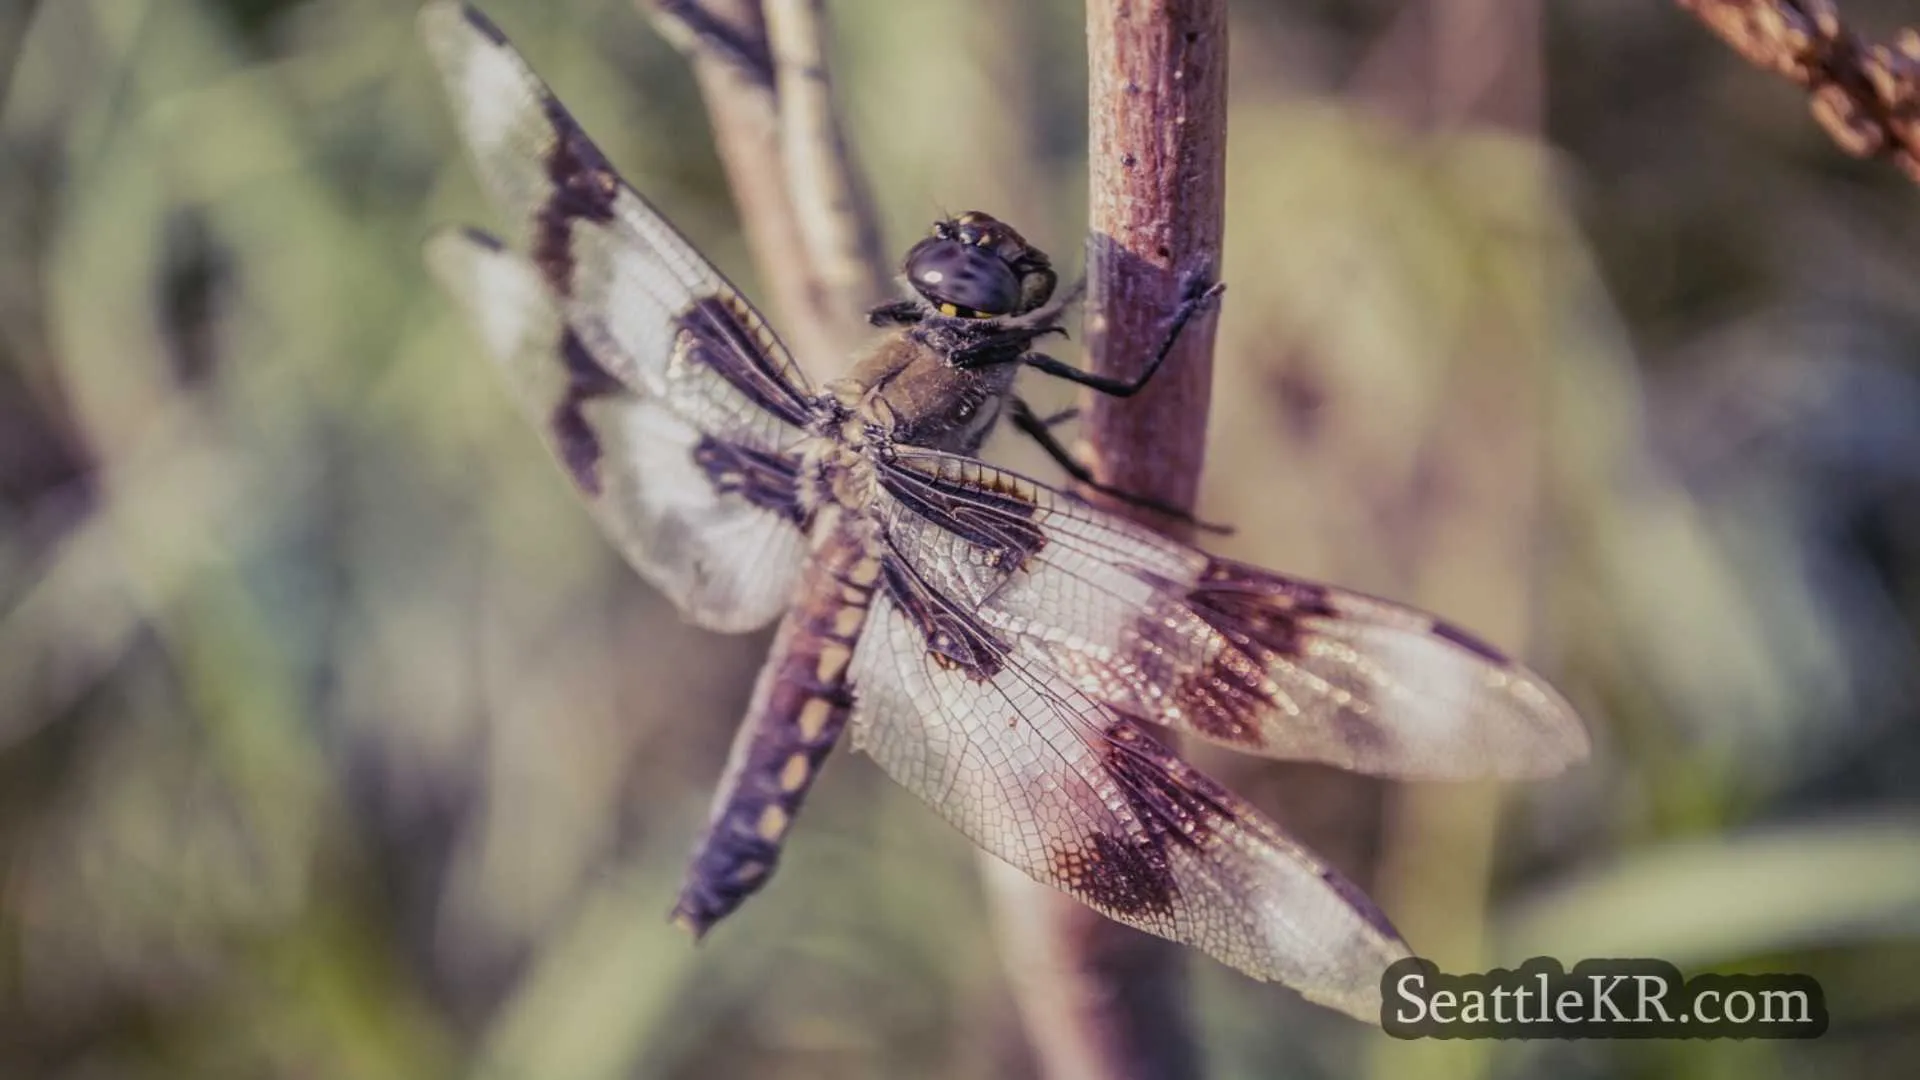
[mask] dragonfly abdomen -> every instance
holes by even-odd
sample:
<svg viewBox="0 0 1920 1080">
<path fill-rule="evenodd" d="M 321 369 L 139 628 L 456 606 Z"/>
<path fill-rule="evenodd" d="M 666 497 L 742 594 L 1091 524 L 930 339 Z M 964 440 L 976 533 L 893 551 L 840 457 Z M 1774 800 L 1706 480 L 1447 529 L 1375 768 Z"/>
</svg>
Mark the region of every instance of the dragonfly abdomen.
<svg viewBox="0 0 1920 1080">
<path fill-rule="evenodd" d="M 698 938 L 767 883 L 777 863 L 786 835 L 822 763 L 844 728 L 853 700 L 846 674 L 879 578 L 880 564 L 864 542 L 836 528 L 806 567 L 793 606 L 781 622 L 768 663 L 763 667 L 717 794 L 709 827 L 694 853 L 673 918 Z"/>
</svg>

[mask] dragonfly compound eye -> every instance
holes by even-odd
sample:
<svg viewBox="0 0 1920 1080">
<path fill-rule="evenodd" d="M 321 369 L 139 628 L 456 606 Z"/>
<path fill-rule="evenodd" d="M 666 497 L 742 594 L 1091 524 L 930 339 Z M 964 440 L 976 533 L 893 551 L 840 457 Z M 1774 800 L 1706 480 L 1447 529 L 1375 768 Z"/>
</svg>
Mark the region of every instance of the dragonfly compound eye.
<svg viewBox="0 0 1920 1080">
<path fill-rule="evenodd" d="M 991 247 L 968 243 L 951 235 L 923 238 L 907 255 L 903 269 L 911 285 L 946 317 L 989 318 L 1012 313 L 1022 300 L 1021 283 L 1008 263 Z"/>
</svg>

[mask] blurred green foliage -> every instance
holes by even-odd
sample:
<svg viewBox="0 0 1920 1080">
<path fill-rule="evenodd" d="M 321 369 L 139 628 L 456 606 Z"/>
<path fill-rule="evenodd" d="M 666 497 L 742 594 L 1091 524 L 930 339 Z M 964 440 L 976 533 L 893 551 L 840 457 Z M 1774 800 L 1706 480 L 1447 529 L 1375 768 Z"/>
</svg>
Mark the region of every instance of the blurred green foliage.
<svg viewBox="0 0 1920 1080">
<path fill-rule="evenodd" d="M 852 754 L 830 766 L 776 884 L 696 951 L 662 919 L 764 643 L 691 630 L 602 544 L 422 273 L 417 243 L 435 223 L 487 219 L 402 5 L 374 0 L 43 0 L 0 8 L 0 1077 L 1008 1077 L 1032 1072 L 964 841 Z M 1194 1007 L 1219 1076 L 1898 1077 L 1920 1053 L 1920 403 L 1917 193 L 1887 168 L 1840 159 L 1787 89 L 1744 67 L 1671 7 L 1578 0 L 1547 11 L 1543 49 L 1472 23 L 1473 4 L 1236 4 L 1225 305 L 1205 515 L 1239 523 L 1233 554 L 1428 604 L 1528 653 L 1582 704 L 1598 743 L 1591 765 L 1525 790 L 1383 785 L 1305 767 L 1205 758 L 1372 887 L 1417 946 L 1454 970 L 1533 956 L 1662 955 L 1689 970 L 1808 970 L 1826 983 L 1834 1030 L 1820 1043 L 1401 1045 L 1201 961 Z M 991 208 L 1072 265 L 1084 222 L 1084 52 L 1077 4 L 835 3 L 838 86 L 891 238 L 912 237 L 940 209 Z M 487 5 L 627 174 L 752 293 L 755 280 L 685 66 L 623 2 Z M 1447 76 L 1515 62 L 1539 62 L 1491 103 L 1445 109 Z M 991 455 L 1049 476 L 1030 449 L 1005 441 Z M 1854 2 L 1847 13 L 1872 25 L 1898 6 Z"/>
</svg>

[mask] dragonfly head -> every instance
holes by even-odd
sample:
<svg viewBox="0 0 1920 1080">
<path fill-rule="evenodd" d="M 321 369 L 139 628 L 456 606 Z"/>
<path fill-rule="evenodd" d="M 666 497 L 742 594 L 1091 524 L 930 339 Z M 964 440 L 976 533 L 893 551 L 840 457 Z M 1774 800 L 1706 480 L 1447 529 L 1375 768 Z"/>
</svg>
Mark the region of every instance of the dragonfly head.
<svg viewBox="0 0 1920 1080">
<path fill-rule="evenodd" d="M 901 268 L 909 284 L 940 314 L 952 318 L 986 319 L 1022 315 L 1041 307 L 1052 295 L 1058 280 L 1047 255 L 1029 244 L 1016 230 L 984 212 L 970 211 L 953 218 L 935 221 L 928 236 L 909 249 Z"/>
</svg>

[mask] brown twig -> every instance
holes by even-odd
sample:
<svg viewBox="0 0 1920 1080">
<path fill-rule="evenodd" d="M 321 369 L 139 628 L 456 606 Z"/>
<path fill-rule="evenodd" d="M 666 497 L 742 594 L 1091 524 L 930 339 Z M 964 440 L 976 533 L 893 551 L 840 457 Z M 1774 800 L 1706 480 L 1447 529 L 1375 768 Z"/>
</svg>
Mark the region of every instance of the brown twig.
<svg viewBox="0 0 1920 1080">
<path fill-rule="evenodd" d="M 1920 33 L 1903 29 L 1894 45 L 1865 44 L 1844 26 L 1833 0 L 1676 0 L 1749 61 L 1789 79 L 1808 91 L 1813 115 L 1840 148 L 1857 157 L 1889 156 L 1909 178 L 1920 184 Z"/>
<path fill-rule="evenodd" d="M 759 0 L 637 0 L 662 33 L 690 58 L 708 110 L 719 152 L 750 245 L 784 336 L 805 370 L 817 380 L 838 371 L 862 327 L 860 312 L 872 301 L 882 275 L 872 255 L 872 217 L 846 158 L 823 72 L 817 2 L 782 3 L 780 50 L 769 39 L 769 20 Z M 806 222 L 827 222 L 826 231 L 809 236 Z M 795 183 L 788 162 L 801 162 L 803 182 Z M 806 137 L 828 140 L 811 149 L 801 141 Z M 856 239 L 848 243 L 837 238 L 849 228 Z M 782 91 L 791 89 L 797 101 L 783 101 Z M 811 69 L 795 74 L 796 62 Z"/>
<path fill-rule="evenodd" d="M 1085 338 L 1094 371 L 1132 377 L 1157 343 L 1189 275 L 1217 275 L 1224 226 L 1227 30 L 1224 0 L 1152 0 L 1125 4 L 1107 0 L 1089 5 L 1091 230 Z M 1088 403 L 1086 435 L 1095 459 L 1095 473 L 1104 483 L 1187 509 L 1194 504 L 1205 449 L 1215 320 L 1205 313 L 1187 326 L 1176 351 L 1148 389 L 1129 401 L 1095 395 Z"/>
<path fill-rule="evenodd" d="M 1130 379 L 1153 352 L 1189 279 L 1216 274 L 1223 232 L 1227 34 L 1223 0 L 1096 0 L 1089 4 L 1091 229 L 1085 335 L 1093 370 Z M 992 879 L 1020 1006 L 1045 1072 L 1052 1077 L 1185 1077 L 1199 1074 L 1198 1056 L 1184 1009 L 1184 957 L 1174 946 L 1107 920 L 1060 894 L 1003 875 Z M 1204 313 L 1187 326 L 1176 352 L 1146 390 L 1126 402 L 1094 394 L 1086 404 L 1086 437 L 1095 474 L 1105 484 L 1191 509 L 1204 455 L 1215 319 Z M 1141 517 L 1165 529 L 1165 518 Z"/>
<path fill-rule="evenodd" d="M 877 224 L 834 105 L 825 51 L 822 0 L 764 0 L 775 78 L 786 180 L 796 208 L 801 236 L 835 322 L 857 333 L 865 330 L 864 312 L 882 298 L 886 280 Z"/>
</svg>

